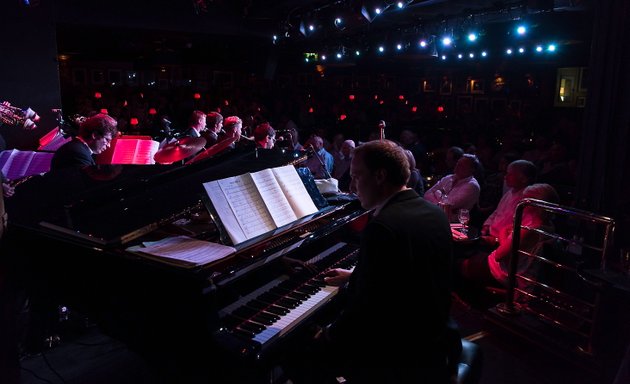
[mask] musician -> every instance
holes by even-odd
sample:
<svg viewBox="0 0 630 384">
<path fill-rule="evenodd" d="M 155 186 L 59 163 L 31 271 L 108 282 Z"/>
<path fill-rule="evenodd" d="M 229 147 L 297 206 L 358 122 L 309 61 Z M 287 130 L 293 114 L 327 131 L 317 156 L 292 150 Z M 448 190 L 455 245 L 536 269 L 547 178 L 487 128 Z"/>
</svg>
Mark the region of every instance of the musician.
<svg viewBox="0 0 630 384">
<path fill-rule="evenodd" d="M 202 136 L 202 132 L 207 129 L 206 125 L 207 117 L 205 113 L 198 110 L 194 110 L 191 114 L 189 121 L 189 128 L 184 132 L 183 137 L 191 137 L 198 138 Z"/>
<path fill-rule="evenodd" d="M 100 113 L 86 119 L 81 124 L 79 130 L 79 134 L 70 141 L 59 148 L 53 156 L 51 164 L 51 170 L 77 166 L 81 167 L 86 166 L 95 165 L 95 161 L 93 155 L 99 154 L 106 150 L 110 145 L 111 140 L 118 134 L 117 121 L 112 117 L 106 114 Z"/>
<path fill-rule="evenodd" d="M 215 144 L 219 141 L 219 135 L 222 131 L 224 119 L 220 113 L 216 112 L 211 112 L 207 114 L 206 121 L 207 130 L 204 132 L 203 137 L 206 138 L 207 143 L 206 146 L 209 147 Z"/>
<path fill-rule="evenodd" d="M 274 147 L 276 139 L 275 136 L 275 131 L 271 125 L 267 122 L 259 124 L 254 131 L 254 140 L 258 148 L 272 149 Z"/>
<path fill-rule="evenodd" d="M 353 272 L 336 268 L 326 273 L 326 284 L 342 285 L 349 281 L 346 291 L 347 295 L 344 310 L 334 321 L 315 336 L 321 348 L 319 356 L 325 360 L 316 372 L 310 372 L 313 382 L 324 382 L 321 371 L 334 365 L 333 377 L 341 375 L 351 383 L 445 383 L 447 378 L 447 327 L 450 305 L 451 230 L 445 216 L 438 207 L 424 200 L 414 191 L 405 186 L 409 175 L 409 167 L 403 149 L 389 140 L 368 142 L 356 148 L 351 164 L 351 189 L 356 192 L 363 208 L 375 211 L 373 217 L 362 233 L 358 262 Z M 416 314 L 419 307 L 423 313 L 419 318 Z M 400 349 L 401 342 L 410 347 Z"/>
</svg>

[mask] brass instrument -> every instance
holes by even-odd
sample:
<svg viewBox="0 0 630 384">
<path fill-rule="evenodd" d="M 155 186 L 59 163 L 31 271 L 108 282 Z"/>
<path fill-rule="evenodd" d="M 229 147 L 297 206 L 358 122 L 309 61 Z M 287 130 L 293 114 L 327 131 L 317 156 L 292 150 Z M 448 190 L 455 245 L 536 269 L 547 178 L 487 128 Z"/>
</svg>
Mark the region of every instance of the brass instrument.
<svg viewBox="0 0 630 384">
<path fill-rule="evenodd" d="M 0 123 L 8 125 L 16 125 L 29 130 L 36 128 L 36 123 L 40 118 L 38 114 L 30 108 L 23 110 L 22 109 L 11 105 L 7 101 L 0 103 Z"/>
</svg>

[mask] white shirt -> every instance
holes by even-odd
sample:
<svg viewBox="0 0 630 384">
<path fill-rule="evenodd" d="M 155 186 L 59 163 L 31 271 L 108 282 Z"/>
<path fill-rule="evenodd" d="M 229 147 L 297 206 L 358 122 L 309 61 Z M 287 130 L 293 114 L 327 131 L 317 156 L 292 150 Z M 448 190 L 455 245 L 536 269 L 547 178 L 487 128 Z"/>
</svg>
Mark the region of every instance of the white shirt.
<svg viewBox="0 0 630 384">
<path fill-rule="evenodd" d="M 495 210 L 486 220 L 483 225 L 489 225 L 489 233 L 491 236 L 498 237 L 502 228 L 512 226 L 517 205 L 522 199 L 524 189 L 515 192 L 512 188 L 504 194 Z"/>
<path fill-rule="evenodd" d="M 462 179 L 456 180 L 454 174 L 450 174 L 441 179 L 430 189 L 425 193 L 424 197 L 426 200 L 436 204 L 441 201 L 442 194 L 446 193 L 448 197 L 448 203 L 452 205 L 450 221 L 457 221 L 458 210 L 464 208 L 471 210 L 478 202 L 480 191 L 480 186 L 476 179 L 472 176 Z"/>
</svg>

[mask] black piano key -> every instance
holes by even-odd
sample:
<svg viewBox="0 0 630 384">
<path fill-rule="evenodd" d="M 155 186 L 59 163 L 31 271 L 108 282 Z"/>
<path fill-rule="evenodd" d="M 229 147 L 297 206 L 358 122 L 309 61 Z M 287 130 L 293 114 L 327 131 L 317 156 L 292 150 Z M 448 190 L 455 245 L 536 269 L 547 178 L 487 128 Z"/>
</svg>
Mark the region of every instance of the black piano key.
<svg viewBox="0 0 630 384">
<path fill-rule="evenodd" d="M 319 290 L 319 288 L 307 286 L 308 285 L 302 285 L 296 289 L 296 293 L 297 292 L 305 294 L 312 295 L 318 292 Z"/>
<path fill-rule="evenodd" d="M 280 307 L 275 305 L 271 305 L 264 310 L 267 312 L 271 313 L 281 316 L 283 316 L 290 312 L 289 311 L 288 309 Z"/>
<path fill-rule="evenodd" d="M 238 328 L 253 332 L 257 334 L 263 331 L 266 327 L 260 324 L 255 323 L 250 321 L 246 321 L 238 325 Z"/>
<path fill-rule="evenodd" d="M 271 325 L 280 319 L 280 317 L 271 313 L 263 312 L 262 312 L 250 318 L 252 319 L 252 320 L 257 322 L 268 326 Z"/>
<path fill-rule="evenodd" d="M 258 310 L 263 310 L 270 305 L 268 304 L 270 303 L 265 302 L 255 299 L 251 300 L 246 304 L 246 305 L 251 308 L 254 308 Z"/>
<path fill-rule="evenodd" d="M 250 339 L 254 338 L 256 335 L 256 333 L 238 328 L 236 328 L 232 330 L 232 332 L 240 336 L 245 338 Z"/>
<path fill-rule="evenodd" d="M 296 300 L 286 297 L 277 301 L 276 305 L 278 305 L 287 308 L 293 309 L 299 306 L 300 302 Z"/>
<path fill-rule="evenodd" d="M 289 293 L 285 296 L 296 300 L 297 300 L 301 302 L 307 300 L 311 295 L 308 294 L 295 291 Z"/>
</svg>

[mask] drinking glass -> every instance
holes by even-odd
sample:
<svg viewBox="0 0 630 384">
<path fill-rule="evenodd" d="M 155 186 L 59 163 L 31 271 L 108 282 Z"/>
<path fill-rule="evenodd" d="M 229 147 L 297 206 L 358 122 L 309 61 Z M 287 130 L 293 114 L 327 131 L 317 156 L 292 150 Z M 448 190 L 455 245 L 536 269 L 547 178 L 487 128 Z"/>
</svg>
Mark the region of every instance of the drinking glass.
<svg viewBox="0 0 630 384">
<path fill-rule="evenodd" d="M 459 210 L 458 217 L 459 222 L 463 225 L 462 233 L 467 234 L 467 225 L 470 219 L 470 213 L 468 209 L 463 208 Z"/>
</svg>

